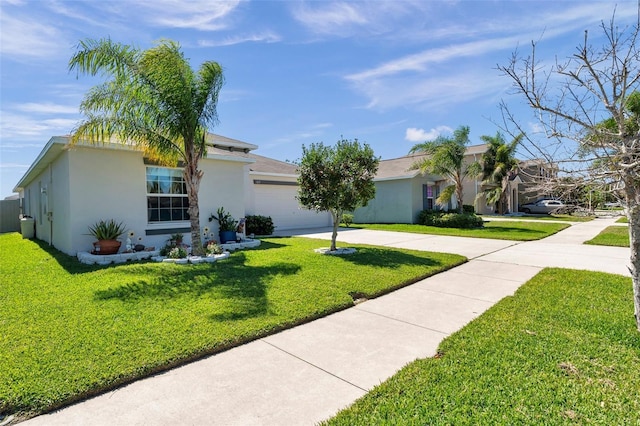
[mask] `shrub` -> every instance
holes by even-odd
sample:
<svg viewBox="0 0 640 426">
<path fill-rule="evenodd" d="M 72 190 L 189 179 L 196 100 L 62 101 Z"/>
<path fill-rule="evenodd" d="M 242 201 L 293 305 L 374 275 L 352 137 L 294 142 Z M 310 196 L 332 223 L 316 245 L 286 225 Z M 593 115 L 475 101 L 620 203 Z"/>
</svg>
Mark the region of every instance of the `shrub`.
<svg viewBox="0 0 640 426">
<path fill-rule="evenodd" d="M 125 231 L 125 227 L 121 221 L 120 223 L 113 221 L 115 220 L 111 219 L 107 221 L 103 220 L 98 221 L 95 225 L 89 226 L 89 235 L 94 236 L 98 240 L 114 240 L 121 236 Z"/>
<path fill-rule="evenodd" d="M 187 256 L 187 252 L 184 247 L 178 246 L 171 249 L 168 254 L 168 257 L 173 259 L 177 259 L 186 258 Z"/>
<path fill-rule="evenodd" d="M 248 215 L 246 218 L 246 234 L 265 235 L 271 235 L 275 228 L 271 217 L 259 215 Z"/>
<path fill-rule="evenodd" d="M 454 213 L 450 213 L 438 210 L 422 210 L 418 216 L 418 223 L 423 225 L 440 227 L 451 228 L 469 229 L 483 227 L 483 220 L 474 214 L 462 213 L 464 214 Z"/>
<path fill-rule="evenodd" d="M 209 255 L 222 254 L 223 250 L 221 246 L 219 245 L 214 241 L 208 243 L 205 249 L 206 254 Z"/>
<path fill-rule="evenodd" d="M 346 225 L 344 226 L 349 227 L 353 222 L 354 217 L 353 214 L 350 214 L 346 213 L 342 215 L 342 222 Z"/>
<path fill-rule="evenodd" d="M 473 205 L 463 205 L 463 213 L 470 214 L 475 214 L 475 209 Z"/>
</svg>

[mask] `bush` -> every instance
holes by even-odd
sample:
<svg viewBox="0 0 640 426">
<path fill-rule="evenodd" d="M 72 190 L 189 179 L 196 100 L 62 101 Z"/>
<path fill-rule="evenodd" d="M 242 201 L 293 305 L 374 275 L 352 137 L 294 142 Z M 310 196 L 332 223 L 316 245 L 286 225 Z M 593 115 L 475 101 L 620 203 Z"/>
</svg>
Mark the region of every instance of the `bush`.
<svg viewBox="0 0 640 426">
<path fill-rule="evenodd" d="M 475 214 L 475 209 L 473 205 L 463 205 L 463 213 L 470 214 Z"/>
<path fill-rule="evenodd" d="M 350 214 L 346 213 L 342 215 L 342 223 L 344 223 L 346 227 L 349 227 L 353 222 L 354 217 L 353 214 Z"/>
<path fill-rule="evenodd" d="M 262 235 L 271 235 L 275 228 L 271 217 L 259 215 L 247 215 L 245 224 L 246 228 L 245 234 L 250 235 L 248 234 Z"/>
<path fill-rule="evenodd" d="M 450 213 L 438 210 L 422 210 L 418 216 L 418 223 L 423 225 L 450 228 L 470 229 L 482 227 L 483 225 L 483 220 L 474 214 L 462 213 L 464 214 L 454 213 Z"/>
</svg>

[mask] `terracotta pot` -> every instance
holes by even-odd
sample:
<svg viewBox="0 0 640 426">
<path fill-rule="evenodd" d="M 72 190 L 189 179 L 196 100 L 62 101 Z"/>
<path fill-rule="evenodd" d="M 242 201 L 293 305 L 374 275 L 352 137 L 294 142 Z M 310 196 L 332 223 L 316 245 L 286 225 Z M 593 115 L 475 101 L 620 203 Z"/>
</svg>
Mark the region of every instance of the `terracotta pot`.
<svg viewBox="0 0 640 426">
<path fill-rule="evenodd" d="M 121 242 L 117 240 L 100 240 L 93 243 L 94 247 L 95 254 L 105 255 L 116 254 L 120 250 Z"/>
</svg>

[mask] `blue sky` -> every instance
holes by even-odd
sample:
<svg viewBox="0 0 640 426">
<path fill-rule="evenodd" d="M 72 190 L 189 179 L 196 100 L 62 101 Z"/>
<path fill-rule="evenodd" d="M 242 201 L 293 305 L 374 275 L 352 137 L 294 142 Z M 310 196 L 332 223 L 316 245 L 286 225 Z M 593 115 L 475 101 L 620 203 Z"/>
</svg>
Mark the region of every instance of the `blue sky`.
<svg viewBox="0 0 640 426">
<path fill-rule="evenodd" d="M 600 22 L 611 18 L 615 2 L 579 1 L 242 1 L 119 0 L 99 1 L 0 0 L 0 199 L 8 195 L 51 136 L 68 134 L 80 118 L 78 107 L 85 91 L 100 81 L 68 72 L 68 61 L 80 39 L 107 37 L 145 49 L 164 37 L 178 41 L 195 68 L 205 60 L 217 60 L 224 68 L 226 82 L 219 99 L 219 125 L 211 131 L 260 146 L 256 153 L 282 160 L 299 159 L 302 145 L 317 142 L 332 144 L 342 136 L 368 143 L 382 159 L 401 157 L 414 145 L 467 124 L 471 127 L 471 143 L 480 143 L 480 135 L 494 135 L 499 127 L 492 121 L 500 121 L 499 101 L 505 98 L 527 128 L 536 129 L 532 115 L 510 91 L 511 82 L 496 70 L 496 64 L 506 64 L 516 48 L 526 55 L 532 40 L 539 41 L 539 57 L 546 61 L 567 58 L 583 40 L 585 30 L 589 30 L 597 47 Z M 633 24 L 637 16 L 637 1 L 618 1 L 616 14 L 617 24 Z"/>
</svg>

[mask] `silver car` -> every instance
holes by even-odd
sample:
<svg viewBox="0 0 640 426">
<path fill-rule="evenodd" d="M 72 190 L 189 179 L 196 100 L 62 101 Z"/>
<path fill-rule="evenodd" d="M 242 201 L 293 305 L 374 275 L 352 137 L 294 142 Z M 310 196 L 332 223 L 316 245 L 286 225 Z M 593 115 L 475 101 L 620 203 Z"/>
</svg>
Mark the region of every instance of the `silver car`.
<svg viewBox="0 0 640 426">
<path fill-rule="evenodd" d="M 550 214 L 554 212 L 559 209 L 567 207 L 562 201 L 553 199 L 544 199 L 531 203 L 525 204 L 520 207 L 521 211 L 525 213 Z"/>
</svg>

